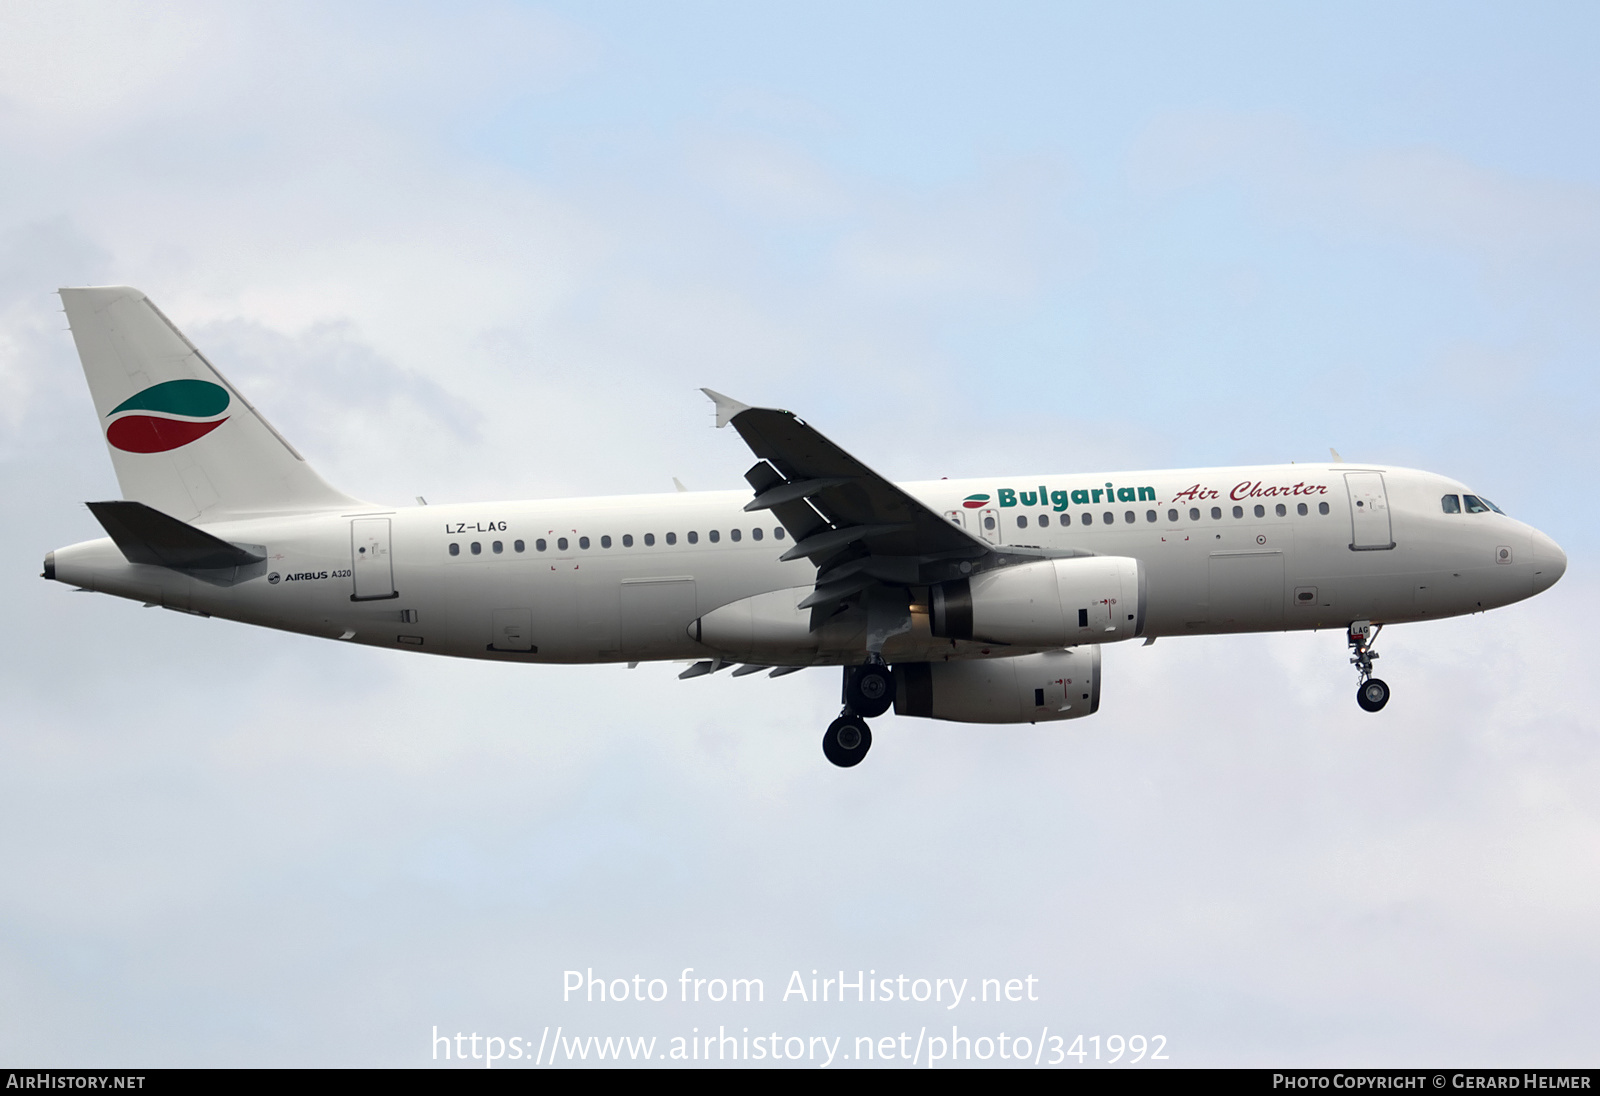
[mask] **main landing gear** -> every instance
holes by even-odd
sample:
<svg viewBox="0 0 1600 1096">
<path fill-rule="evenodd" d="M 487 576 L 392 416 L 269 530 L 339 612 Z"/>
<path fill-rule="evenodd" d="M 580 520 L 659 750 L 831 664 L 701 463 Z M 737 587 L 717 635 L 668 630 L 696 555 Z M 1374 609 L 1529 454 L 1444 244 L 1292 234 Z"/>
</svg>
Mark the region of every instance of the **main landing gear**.
<svg viewBox="0 0 1600 1096">
<path fill-rule="evenodd" d="M 823 739 L 823 751 L 827 759 L 833 764 L 840 767 L 853 767 L 862 761 L 871 747 L 872 738 L 870 729 L 864 719 L 847 711 L 829 725 Z"/>
<path fill-rule="evenodd" d="M 1373 672 L 1372 662 L 1380 656 L 1372 647 L 1383 625 L 1373 625 L 1368 621 L 1357 621 L 1350 625 L 1347 634 L 1347 642 L 1354 655 L 1349 661 L 1357 668 L 1361 680 L 1357 692 L 1357 703 L 1365 712 L 1379 712 L 1387 703 L 1390 697 L 1390 689 L 1385 682 L 1372 676 Z"/>
<path fill-rule="evenodd" d="M 840 767 L 853 767 L 863 760 L 871 746 L 872 736 L 864 717 L 875 717 L 888 711 L 894 702 L 895 680 L 889 667 L 879 660 L 861 666 L 845 668 L 843 688 L 844 707 L 839 717 L 830 724 L 823 738 L 823 752 L 831 763 Z"/>
</svg>

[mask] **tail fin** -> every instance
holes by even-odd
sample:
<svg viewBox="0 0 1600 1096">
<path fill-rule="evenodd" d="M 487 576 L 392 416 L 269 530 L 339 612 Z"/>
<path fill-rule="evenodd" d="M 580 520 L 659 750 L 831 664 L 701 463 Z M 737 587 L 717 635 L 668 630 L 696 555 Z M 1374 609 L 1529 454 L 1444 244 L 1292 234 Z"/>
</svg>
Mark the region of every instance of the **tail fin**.
<svg viewBox="0 0 1600 1096">
<path fill-rule="evenodd" d="M 328 485 L 304 459 L 140 291 L 127 287 L 90 287 L 59 290 L 123 495 L 186 522 L 206 522 L 264 514 L 353 507 L 361 504 Z"/>
</svg>

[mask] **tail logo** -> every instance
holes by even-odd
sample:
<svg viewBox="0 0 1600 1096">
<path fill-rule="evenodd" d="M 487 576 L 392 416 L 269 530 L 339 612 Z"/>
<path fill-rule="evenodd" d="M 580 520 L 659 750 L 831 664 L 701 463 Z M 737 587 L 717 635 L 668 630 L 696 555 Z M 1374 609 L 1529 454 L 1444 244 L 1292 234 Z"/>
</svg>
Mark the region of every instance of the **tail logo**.
<svg viewBox="0 0 1600 1096">
<path fill-rule="evenodd" d="M 176 449 L 196 441 L 228 420 L 224 413 L 232 402 L 229 392 L 218 384 L 195 379 L 184 379 L 158 383 L 137 393 L 114 408 L 106 417 L 113 420 L 106 431 L 107 441 L 116 449 L 133 453 L 158 453 Z"/>
</svg>

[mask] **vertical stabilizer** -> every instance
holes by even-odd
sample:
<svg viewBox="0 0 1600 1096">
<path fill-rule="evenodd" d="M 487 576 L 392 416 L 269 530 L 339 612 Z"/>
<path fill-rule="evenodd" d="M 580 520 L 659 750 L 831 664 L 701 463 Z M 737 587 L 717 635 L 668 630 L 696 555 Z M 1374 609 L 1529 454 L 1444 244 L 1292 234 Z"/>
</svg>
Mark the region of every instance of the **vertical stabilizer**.
<svg viewBox="0 0 1600 1096">
<path fill-rule="evenodd" d="M 60 293 L 123 495 L 185 522 L 206 522 L 263 514 L 353 507 L 361 504 L 331 487 L 139 290 L 128 287 L 61 288 Z"/>
</svg>

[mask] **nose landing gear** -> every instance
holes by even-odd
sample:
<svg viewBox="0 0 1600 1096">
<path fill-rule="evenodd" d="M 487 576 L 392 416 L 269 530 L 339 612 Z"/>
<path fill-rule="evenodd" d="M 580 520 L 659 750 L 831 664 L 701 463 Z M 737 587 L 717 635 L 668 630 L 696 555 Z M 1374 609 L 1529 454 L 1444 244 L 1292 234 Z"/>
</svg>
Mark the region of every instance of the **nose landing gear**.
<svg viewBox="0 0 1600 1096">
<path fill-rule="evenodd" d="M 1350 625 L 1347 634 L 1347 642 L 1353 653 L 1350 661 L 1357 669 L 1361 679 L 1357 693 L 1357 703 L 1365 712 L 1379 712 L 1387 703 L 1390 697 L 1390 690 L 1385 682 L 1372 676 L 1373 672 L 1372 662 L 1380 656 L 1372 647 L 1383 625 L 1372 625 L 1370 621 L 1357 621 Z"/>
</svg>

